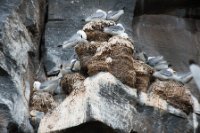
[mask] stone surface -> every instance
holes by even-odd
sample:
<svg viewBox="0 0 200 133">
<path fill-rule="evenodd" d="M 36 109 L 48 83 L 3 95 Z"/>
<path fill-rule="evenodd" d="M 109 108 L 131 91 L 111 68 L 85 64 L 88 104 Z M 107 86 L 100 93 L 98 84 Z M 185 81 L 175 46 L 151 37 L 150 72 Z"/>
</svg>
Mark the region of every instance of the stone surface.
<svg viewBox="0 0 200 133">
<path fill-rule="evenodd" d="M 135 0 L 130 0 L 126 1 L 120 0 L 112 0 L 108 1 L 104 0 L 68 0 L 64 1 L 58 0 L 49 0 L 48 9 L 48 17 L 45 34 L 45 44 L 43 48 L 43 60 L 47 74 L 51 72 L 59 69 L 61 63 L 62 64 L 69 64 L 69 61 L 74 53 L 73 48 L 64 49 L 58 48 L 56 46 L 62 44 L 65 40 L 69 39 L 72 35 L 76 33 L 77 30 L 82 29 L 86 22 L 82 21 L 82 20 L 89 15 L 90 15 L 98 9 L 102 9 L 106 11 L 113 9 L 114 10 L 123 9 L 121 8 L 125 7 L 125 14 L 121 17 L 120 21 L 125 27 L 127 31 L 131 36 L 132 32 L 132 19 L 135 2 Z"/>
<path fill-rule="evenodd" d="M 18 0 L 12 0 L 8 2 L 7 0 L 1 0 L 0 3 L 0 93 L 0 103 L 1 105 L 0 110 L 3 110 L 7 112 L 7 117 L 9 117 L 8 126 L 9 132 L 33 132 L 32 127 L 29 122 L 29 107 L 28 107 L 32 84 L 35 73 L 34 75 L 37 65 L 33 65 L 38 61 L 38 51 L 41 33 L 43 25 L 44 15 L 43 16 L 44 9 L 44 5 L 45 1 L 35 0 L 30 1 Z M 31 31 L 34 30 L 38 34 L 35 34 Z"/>
<path fill-rule="evenodd" d="M 82 81 L 84 84 L 85 90 L 75 90 L 54 110 L 46 115 L 41 121 L 39 128 L 39 133 L 48 132 L 70 131 L 79 132 L 84 124 L 86 129 L 95 130 L 92 127 L 93 123 L 100 122 L 99 124 L 100 126 L 102 122 L 110 127 L 105 131 L 109 131 L 110 129 L 114 129 L 114 132 L 125 133 L 136 132 L 140 133 L 145 132 L 180 132 L 187 133 L 192 132 L 193 126 L 192 128 L 191 121 L 192 119 L 190 115 L 188 116 L 181 111 L 169 105 L 166 101 L 161 99 L 158 97 L 150 97 L 145 93 L 140 93 L 138 96 L 136 89 L 131 88 L 123 84 L 113 76 L 108 73 L 102 72 L 94 76 L 88 78 L 84 81 Z"/>
</svg>

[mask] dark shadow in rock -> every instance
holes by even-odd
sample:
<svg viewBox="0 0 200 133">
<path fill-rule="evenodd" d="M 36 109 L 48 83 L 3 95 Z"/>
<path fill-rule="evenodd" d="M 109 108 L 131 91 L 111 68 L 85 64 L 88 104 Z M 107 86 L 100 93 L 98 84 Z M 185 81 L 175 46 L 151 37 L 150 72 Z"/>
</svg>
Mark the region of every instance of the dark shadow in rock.
<svg viewBox="0 0 200 133">
<path fill-rule="evenodd" d="M 200 7 L 200 1 L 198 0 L 189 1 L 187 0 L 170 0 L 172 1 L 164 0 L 137 0 L 135 10 L 134 12 L 135 16 L 139 16 L 145 14 L 165 14 L 172 15 L 180 17 L 193 18 L 200 18 L 200 10 L 199 5 Z"/>
<path fill-rule="evenodd" d="M 112 128 L 108 126 L 103 123 L 96 121 L 92 121 L 90 122 L 89 122 L 82 124 L 78 126 L 77 126 L 67 129 L 60 131 L 52 132 L 55 133 L 118 133 L 112 129 Z"/>
</svg>

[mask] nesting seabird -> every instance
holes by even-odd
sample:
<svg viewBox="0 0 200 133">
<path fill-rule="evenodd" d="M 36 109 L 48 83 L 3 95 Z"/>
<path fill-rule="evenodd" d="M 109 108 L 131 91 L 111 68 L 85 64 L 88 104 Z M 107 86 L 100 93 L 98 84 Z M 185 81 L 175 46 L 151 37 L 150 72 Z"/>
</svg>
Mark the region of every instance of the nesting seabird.
<svg viewBox="0 0 200 133">
<path fill-rule="evenodd" d="M 175 71 L 171 68 L 167 68 L 169 69 L 164 69 L 159 71 L 155 71 L 153 74 L 153 76 L 161 80 L 167 80 L 172 79 L 174 72 Z"/>
<path fill-rule="evenodd" d="M 157 57 L 154 56 L 152 57 L 148 57 L 147 64 L 148 64 L 153 67 L 159 63 L 159 62 L 164 61 L 164 60 L 163 56 L 155 56 Z"/>
<path fill-rule="evenodd" d="M 188 72 L 184 73 L 174 73 L 172 79 L 176 81 L 180 82 L 184 84 L 190 82 L 192 79 L 192 73 L 191 72 Z"/>
<path fill-rule="evenodd" d="M 80 61 L 76 59 L 72 59 L 71 62 L 71 67 L 70 68 L 72 72 L 76 72 L 81 70 L 81 68 Z"/>
<path fill-rule="evenodd" d="M 100 9 L 97 10 L 97 11 L 90 16 L 85 19 L 86 23 L 87 22 L 95 20 L 99 20 L 104 19 L 105 20 L 107 15 L 108 14 L 104 11 Z"/>
<path fill-rule="evenodd" d="M 104 32 L 112 35 L 125 35 L 123 34 L 125 31 L 125 29 L 121 23 L 118 23 L 117 25 L 106 27 L 104 28 Z"/>
<path fill-rule="evenodd" d="M 156 64 L 154 65 L 156 66 L 152 66 L 155 70 L 159 70 L 166 69 L 171 65 L 167 63 L 169 62 L 162 60 L 164 61 L 161 61 Z"/>
<path fill-rule="evenodd" d="M 120 17 L 124 14 L 124 10 L 123 9 L 121 10 L 115 11 L 109 10 L 111 11 L 108 11 L 106 19 L 109 20 L 118 21 Z"/>
<path fill-rule="evenodd" d="M 87 37 L 86 33 L 82 30 L 78 30 L 80 31 L 76 31 L 78 32 L 74 35 L 68 40 L 64 42 L 63 43 L 62 45 L 58 45 L 58 47 L 67 48 L 76 46 L 78 43 L 83 42 L 87 42 Z"/>
<path fill-rule="evenodd" d="M 194 80 L 199 90 L 200 90 L 200 67 L 192 60 L 189 61 L 190 66 L 191 67 L 189 67 L 192 74 Z"/>
<path fill-rule="evenodd" d="M 44 92 L 48 92 L 54 94 L 59 87 L 60 90 L 60 78 L 56 78 L 58 79 L 50 80 L 46 81 L 41 83 L 42 82 L 36 81 L 33 83 L 34 91 Z"/>
</svg>

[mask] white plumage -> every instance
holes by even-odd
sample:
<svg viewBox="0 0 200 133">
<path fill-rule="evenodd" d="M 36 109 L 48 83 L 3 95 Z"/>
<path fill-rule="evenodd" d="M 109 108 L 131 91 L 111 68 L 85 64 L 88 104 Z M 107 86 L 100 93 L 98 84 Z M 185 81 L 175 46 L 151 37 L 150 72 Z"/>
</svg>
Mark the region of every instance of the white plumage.
<svg viewBox="0 0 200 133">
<path fill-rule="evenodd" d="M 93 20 L 97 20 L 106 19 L 107 13 L 104 11 L 100 9 L 97 10 L 97 11 L 90 16 L 85 19 L 86 22 L 93 21 Z"/>
</svg>

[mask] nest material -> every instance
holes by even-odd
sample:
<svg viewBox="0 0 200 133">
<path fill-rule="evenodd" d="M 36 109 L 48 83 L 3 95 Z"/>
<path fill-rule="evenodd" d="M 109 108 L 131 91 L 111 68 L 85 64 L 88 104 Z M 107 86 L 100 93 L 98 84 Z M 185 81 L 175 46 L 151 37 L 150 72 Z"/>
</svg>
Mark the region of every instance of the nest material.
<svg viewBox="0 0 200 133">
<path fill-rule="evenodd" d="M 136 74 L 136 82 L 135 87 L 139 90 L 145 92 L 147 92 L 148 86 L 149 88 L 150 80 L 154 70 L 153 69 L 153 68 L 143 62 L 138 60 L 134 60 L 133 62 L 133 66 L 135 70 Z"/>
<path fill-rule="evenodd" d="M 108 43 L 104 42 L 94 42 L 90 45 L 84 46 L 86 45 L 80 45 L 76 47 L 76 51 L 81 63 L 82 68 L 86 70 L 87 70 L 87 74 L 91 76 L 96 74 L 101 71 L 106 71 L 111 73 L 112 74 L 124 83 L 132 87 L 134 87 L 136 75 L 133 65 L 133 50 L 134 48 L 132 42 L 118 36 L 114 36 L 116 37 L 112 37 L 112 39 L 109 39 Z"/>
<path fill-rule="evenodd" d="M 111 35 L 101 31 L 96 31 L 98 30 L 94 31 L 86 31 L 87 36 L 87 40 L 90 41 L 100 41 L 101 42 L 108 41 L 111 36 Z"/>
<path fill-rule="evenodd" d="M 84 31 L 95 31 L 96 30 L 103 31 L 104 27 L 112 26 L 116 24 L 115 23 L 114 21 L 106 20 L 96 20 L 92 21 L 86 24 L 83 28 Z"/>
<path fill-rule="evenodd" d="M 188 114 L 189 113 L 193 111 L 192 105 L 192 101 L 190 92 L 189 91 L 186 87 L 181 84 L 174 81 L 161 81 L 157 80 L 157 81 L 153 83 L 150 87 L 150 93 L 158 95 L 169 103 L 178 108 L 182 110 Z"/>
<path fill-rule="evenodd" d="M 45 113 L 55 108 L 57 105 L 53 98 L 53 96 L 47 92 L 34 92 L 32 97 L 31 100 L 31 108 L 32 110 L 36 110 L 41 112 L 45 112 Z"/>
<path fill-rule="evenodd" d="M 62 78 L 61 82 L 61 86 L 64 92 L 68 95 L 74 90 L 80 90 L 84 91 L 85 89 L 84 90 L 84 85 L 83 83 L 85 79 L 86 78 L 79 73 L 73 73 L 71 74 L 67 74 Z"/>
</svg>

